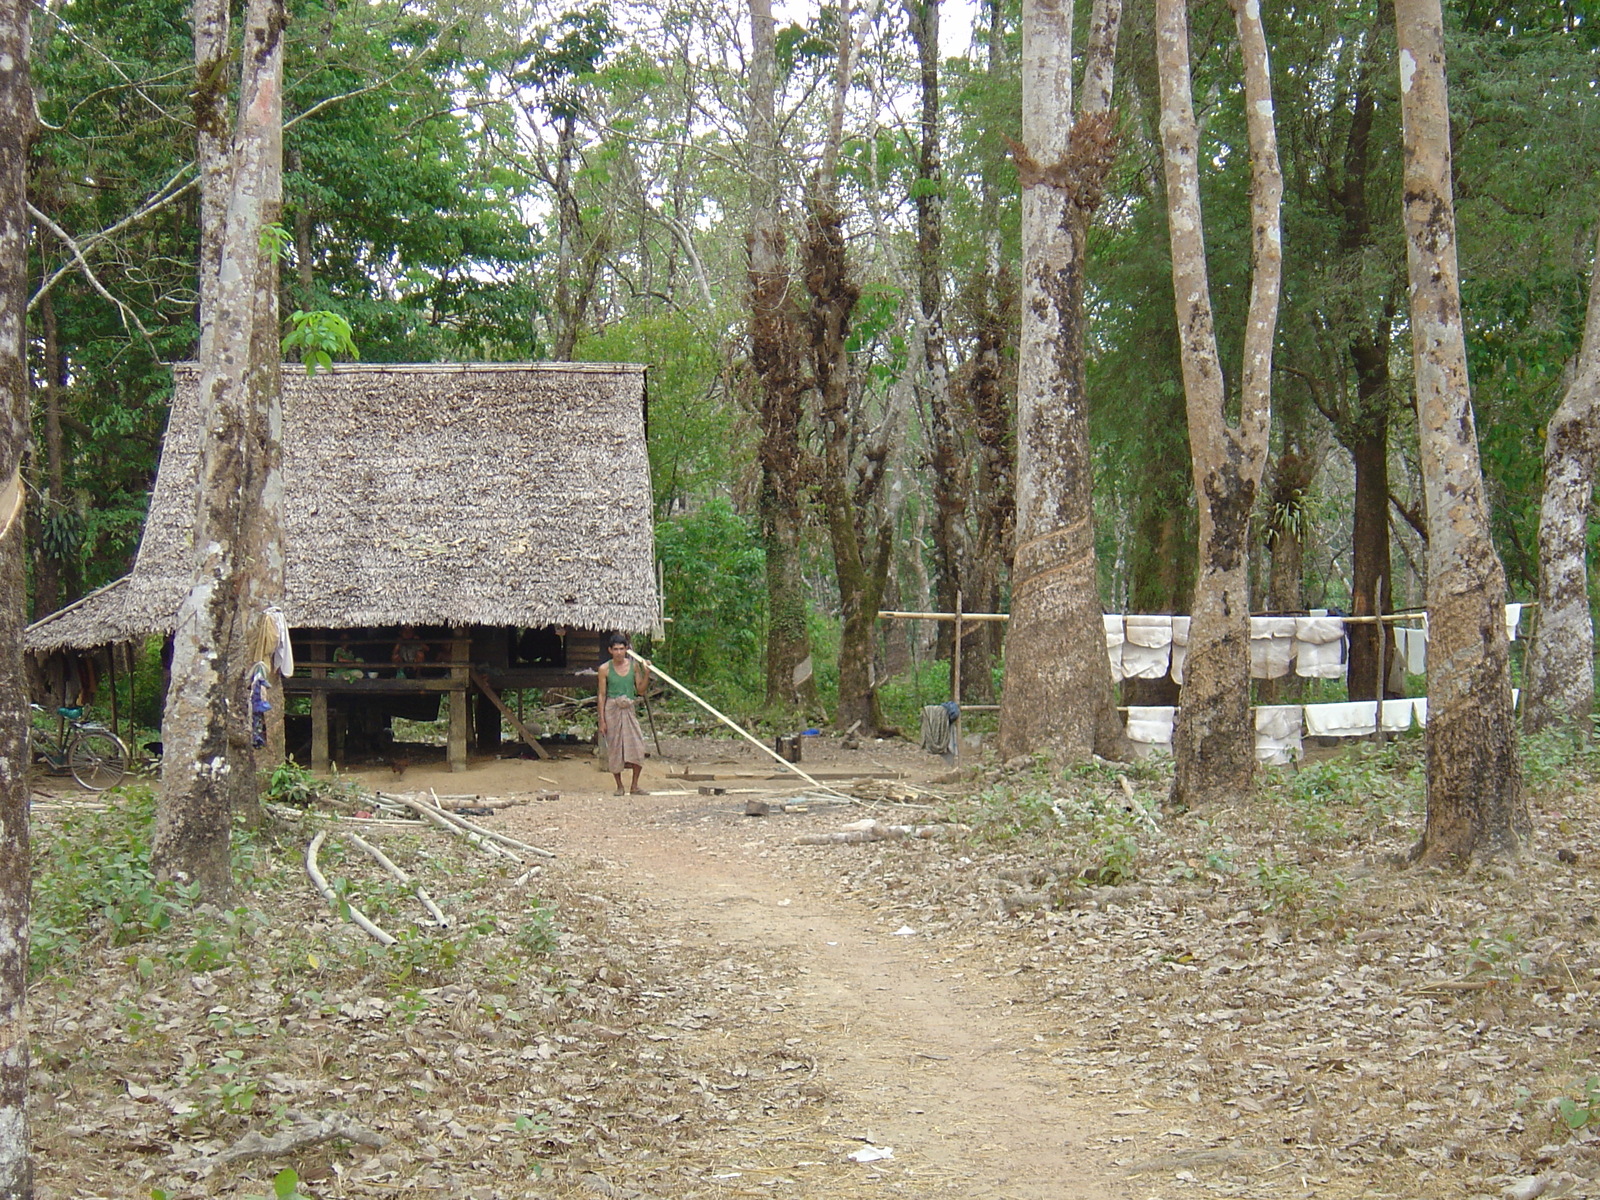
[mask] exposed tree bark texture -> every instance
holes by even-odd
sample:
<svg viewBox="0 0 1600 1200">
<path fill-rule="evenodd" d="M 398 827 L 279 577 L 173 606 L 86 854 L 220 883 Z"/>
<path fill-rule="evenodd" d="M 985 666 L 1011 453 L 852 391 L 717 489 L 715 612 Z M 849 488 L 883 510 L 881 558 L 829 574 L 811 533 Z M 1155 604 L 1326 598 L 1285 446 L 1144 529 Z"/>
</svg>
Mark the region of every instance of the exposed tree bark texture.
<svg viewBox="0 0 1600 1200">
<path fill-rule="evenodd" d="M 53 294 L 46 294 L 39 305 L 43 346 L 42 381 L 47 494 L 49 506 L 65 505 L 65 461 L 61 409 L 61 394 L 63 375 Z M 43 546 L 37 556 L 34 573 L 34 609 L 36 616 L 43 616 L 56 611 L 62 605 L 64 576 L 68 566 L 57 556 L 54 546 Z"/>
<path fill-rule="evenodd" d="M 1001 703 L 1000 744 L 1005 757 L 1047 750 L 1068 761 L 1086 759 L 1093 753 L 1121 758 L 1126 748 L 1106 656 L 1095 550 L 1084 351 L 1086 235 L 1115 153 L 1114 123 L 1109 107 L 1121 1 L 1095 0 L 1078 121 L 1069 125 L 1062 115 L 1072 111 L 1072 0 L 1026 0 L 1023 11 L 1023 145 L 1014 148 L 1023 190 L 1023 291 L 1017 410 L 1016 543 L 1012 572 L 1012 617 L 1005 642 L 1006 684 Z"/>
<path fill-rule="evenodd" d="M 1284 447 L 1275 464 L 1268 495 L 1267 542 L 1271 555 L 1265 607 L 1274 613 L 1298 613 L 1304 610 L 1303 579 L 1304 535 L 1308 519 L 1304 503 L 1316 472 L 1317 458 L 1306 445 L 1303 426 L 1285 422 Z M 1287 703 L 1303 694 L 1302 680 L 1292 673 L 1282 678 L 1259 681 L 1257 688 L 1262 704 Z"/>
<path fill-rule="evenodd" d="M 1248 548 L 1250 521 L 1269 446 L 1271 360 L 1282 269 L 1280 222 L 1282 182 L 1277 156 L 1267 48 L 1255 0 L 1237 0 L 1233 5 L 1244 65 L 1245 101 L 1251 162 L 1252 292 L 1245 334 L 1238 427 L 1226 421 L 1224 386 L 1213 327 L 1199 194 L 1198 133 L 1192 101 L 1186 0 L 1157 0 L 1157 35 L 1162 104 L 1161 126 L 1167 186 L 1174 287 L 1199 523 L 1200 547 L 1189 651 L 1174 743 L 1175 767 L 1172 803 L 1190 808 L 1235 796 L 1249 788 L 1254 767 L 1253 729 L 1250 717 Z"/>
<path fill-rule="evenodd" d="M 1357 394 L 1355 410 L 1341 426 L 1342 439 L 1351 453 L 1354 469 L 1351 611 L 1354 616 L 1370 616 L 1393 609 L 1391 541 L 1389 519 L 1389 421 L 1391 409 L 1388 336 L 1386 328 L 1379 336 L 1360 336 L 1349 348 L 1356 372 Z M 1394 662 L 1394 639 L 1391 625 L 1368 624 L 1351 626 L 1347 687 L 1351 700 L 1378 698 L 1379 637 L 1384 637 L 1383 662 Z"/>
<path fill-rule="evenodd" d="M 30 897 L 28 695 L 22 648 L 26 585 L 25 581 L 22 458 L 29 431 L 29 383 L 26 354 L 27 250 L 30 224 L 26 204 L 26 163 L 34 125 L 34 106 L 29 69 L 29 5 L 21 0 L 0 0 L 0 1199 L 27 1200 L 34 1195 L 27 1102 L 29 1058 L 26 1010 Z"/>
<path fill-rule="evenodd" d="M 1428 524 L 1429 691 L 1426 828 L 1414 854 L 1425 863 L 1446 863 L 1516 853 L 1532 826 L 1523 792 L 1510 685 L 1503 571 L 1492 544 L 1471 404 L 1459 291 L 1441 5 L 1438 0 L 1395 0 L 1404 138 L 1404 206 L 1411 294 L 1411 324 L 1421 463 Z"/>
<path fill-rule="evenodd" d="M 1539 605 L 1536 632 L 1526 663 L 1527 680 L 1523 698 L 1524 727 L 1529 733 L 1549 728 L 1567 728 L 1588 740 L 1592 733 L 1590 722 L 1594 705 L 1592 621 L 1587 582 L 1587 530 L 1596 459 L 1600 451 L 1600 246 L 1593 263 L 1584 336 L 1570 386 L 1549 422 L 1544 453 L 1545 477 L 1539 528 Z"/>
<path fill-rule="evenodd" d="M 282 423 L 275 377 L 259 359 L 269 341 L 259 324 L 275 316 L 276 272 L 261 243 L 262 226 L 276 218 L 281 194 L 283 0 L 250 0 L 246 16 L 239 112 L 225 176 L 227 189 L 211 307 L 202 311 L 201 393 L 204 415 L 194 538 L 194 581 L 178 613 L 170 690 L 163 722 L 164 767 L 151 860 L 161 877 L 191 880 L 209 900 L 224 900 L 231 891 L 229 840 L 235 799 L 254 784 L 254 758 L 250 748 L 248 636 L 258 610 L 265 526 L 258 511 L 282 488 L 266 446 Z M 213 18 L 207 1 L 196 6 L 197 31 Z M 271 355 L 277 351 L 275 324 L 270 333 Z"/>
<path fill-rule="evenodd" d="M 977 457 L 975 476 L 978 495 L 982 497 L 963 593 L 964 611 L 999 611 L 1002 598 L 1001 588 L 1010 560 L 1015 517 L 1013 403 L 1005 361 L 1012 326 L 1006 318 L 1016 298 L 1011 276 L 1000 264 L 997 244 L 990 269 L 980 284 L 983 293 L 974 322 L 975 346 L 959 389 L 971 418 Z M 1005 623 L 990 621 L 963 635 L 962 698 L 973 703 L 993 702 L 993 665 L 1003 654 Z"/>
<path fill-rule="evenodd" d="M 751 63 L 749 142 L 751 193 L 749 259 L 751 363 L 760 385 L 759 506 L 767 583 L 768 621 L 766 654 L 767 704 L 794 709 L 814 706 L 814 678 L 808 673 L 797 684 L 795 674 L 810 657 L 806 595 L 800 552 L 803 513 L 804 457 L 800 437 L 804 387 L 797 310 L 790 292 L 785 239 L 777 207 L 777 128 L 775 114 L 775 37 L 770 0 L 750 0 L 753 51 Z"/>
<path fill-rule="evenodd" d="M 859 412 L 853 411 L 851 367 L 847 343 L 860 288 L 850 276 L 843 219 L 838 204 L 834 171 L 842 140 L 844 109 L 852 75 L 856 34 L 849 0 L 840 5 L 840 38 L 837 74 L 828 134 L 808 197 L 808 231 L 802 259 L 805 284 L 811 302 L 806 321 L 823 448 L 817 489 L 830 539 L 840 596 L 842 621 L 838 659 L 839 680 L 835 724 L 843 730 L 856 724 L 875 733 L 883 727 L 873 674 L 875 626 L 893 543 L 892 525 L 877 499 L 891 443 L 888 421 L 873 444 L 866 445 Z M 852 487 L 852 457 L 859 447 L 863 460 Z"/>
<path fill-rule="evenodd" d="M 932 488 L 932 531 L 937 569 L 937 603 L 940 611 L 954 611 L 957 594 L 968 587 L 969 548 L 967 530 L 969 499 L 968 464 L 955 416 L 945 331 L 943 239 L 943 182 L 939 110 L 939 32 L 941 0 L 906 0 L 905 7 L 919 62 L 920 113 L 918 169 L 913 192 L 916 215 L 916 260 L 923 363 L 915 378 L 928 418 L 928 459 Z M 952 642 L 949 629 L 942 623 L 939 632 L 941 652 L 947 651 Z M 962 680 L 965 693 L 968 663 L 963 663 Z"/>
</svg>

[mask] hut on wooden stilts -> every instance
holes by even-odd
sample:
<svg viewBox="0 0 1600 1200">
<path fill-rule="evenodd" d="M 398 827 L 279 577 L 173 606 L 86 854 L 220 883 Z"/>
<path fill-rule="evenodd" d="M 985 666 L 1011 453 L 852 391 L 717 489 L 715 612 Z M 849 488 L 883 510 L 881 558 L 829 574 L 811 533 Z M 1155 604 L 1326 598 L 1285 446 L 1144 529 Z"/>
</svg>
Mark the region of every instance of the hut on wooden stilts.
<svg viewBox="0 0 1600 1200">
<path fill-rule="evenodd" d="M 283 684 L 288 695 L 310 697 L 310 764 L 321 771 L 360 741 L 380 745 L 392 716 L 437 718 L 441 696 L 448 702 L 448 762 L 464 770 L 471 741 L 486 752 L 499 743 L 505 689 L 593 686 L 605 633 L 648 631 L 660 617 L 653 570 L 652 500 L 645 440 L 645 369 L 619 364 L 339 365 L 311 377 L 284 371 L 285 604 L 297 669 Z M 38 659 L 170 633 L 191 576 L 194 495 L 200 423 L 197 369 L 180 364 L 162 458 L 139 551 L 129 576 L 28 627 L 25 646 Z"/>
</svg>

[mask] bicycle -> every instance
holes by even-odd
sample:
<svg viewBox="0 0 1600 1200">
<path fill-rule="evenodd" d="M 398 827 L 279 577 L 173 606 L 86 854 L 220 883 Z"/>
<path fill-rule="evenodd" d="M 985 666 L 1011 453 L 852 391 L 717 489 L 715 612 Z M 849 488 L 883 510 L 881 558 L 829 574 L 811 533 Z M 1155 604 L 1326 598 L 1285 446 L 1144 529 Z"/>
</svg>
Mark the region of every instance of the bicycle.
<svg viewBox="0 0 1600 1200">
<path fill-rule="evenodd" d="M 77 705 L 57 708 L 56 713 L 67 722 L 65 734 L 59 737 L 47 730 L 32 729 L 34 760 L 42 763 L 53 773 L 70 773 L 80 786 L 90 791 L 102 791 L 117 785 L 126 774 L 130 756 L 127 747 L 112 731 L 101 725 L 83 720 L 83 709 Z M 40 705 L 30 705 L 35 712 L 45 712 Z"/>
</svg>

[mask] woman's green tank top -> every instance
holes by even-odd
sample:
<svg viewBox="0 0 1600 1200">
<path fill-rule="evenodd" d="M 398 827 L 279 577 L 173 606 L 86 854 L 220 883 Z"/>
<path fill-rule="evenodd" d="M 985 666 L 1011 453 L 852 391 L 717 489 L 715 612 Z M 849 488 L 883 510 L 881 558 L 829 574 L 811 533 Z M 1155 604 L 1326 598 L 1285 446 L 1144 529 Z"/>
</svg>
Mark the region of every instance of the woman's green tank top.
<svg viewBox="0 0 1600 1200">
<path fill-rule="evenodd" d="M 636 698 L 635 678 L 636 666 L 631 666 L 626 675 L 619 674 L 613 664 L 609 667 L 606 693 L 607 699 L 625 698 Z"/>
</svg>

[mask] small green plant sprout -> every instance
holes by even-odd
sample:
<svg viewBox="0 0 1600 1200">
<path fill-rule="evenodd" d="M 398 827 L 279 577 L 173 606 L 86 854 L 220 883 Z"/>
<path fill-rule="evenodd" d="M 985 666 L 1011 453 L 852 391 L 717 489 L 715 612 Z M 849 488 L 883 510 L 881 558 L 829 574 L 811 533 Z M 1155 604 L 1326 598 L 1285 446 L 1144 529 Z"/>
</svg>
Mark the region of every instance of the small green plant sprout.
<svg viewBox="0 0 1600 1200">
<path fill-rule="evenodd" d="M 1564 1097 L 1559 1100 L 1556 1107 L 1560 1118 L 1571 1132 L 1576 1133 L 1588 1127 L 1600 1128 L 1600 1076 L 1591 1076 L 1585 1081 L 1581 1098 L 1575 1101 L 1569 1097 Z"/>
<path fill-rule="evenodd" d="M 285 227 L 278 223 L 267 223 L 262 226 L 259 239 L 259 248 L 275 263 L 280 262 L 292 243 L 291 235 Z"/>
<path fill-rule="evenodd" d="M 298 350 L 309 376 L 314 376 L 317 370 L 331 367 L 334 354 L 344 355 L 352 359 L 359 359 L 359 353 L 353 339 L 353 328 L 343 316 L 328 310 L 304 311 L 298 310 L 289 315 L 294 328 L 282 339 L 282 348 L 286 351 Z"/>
</svg>

